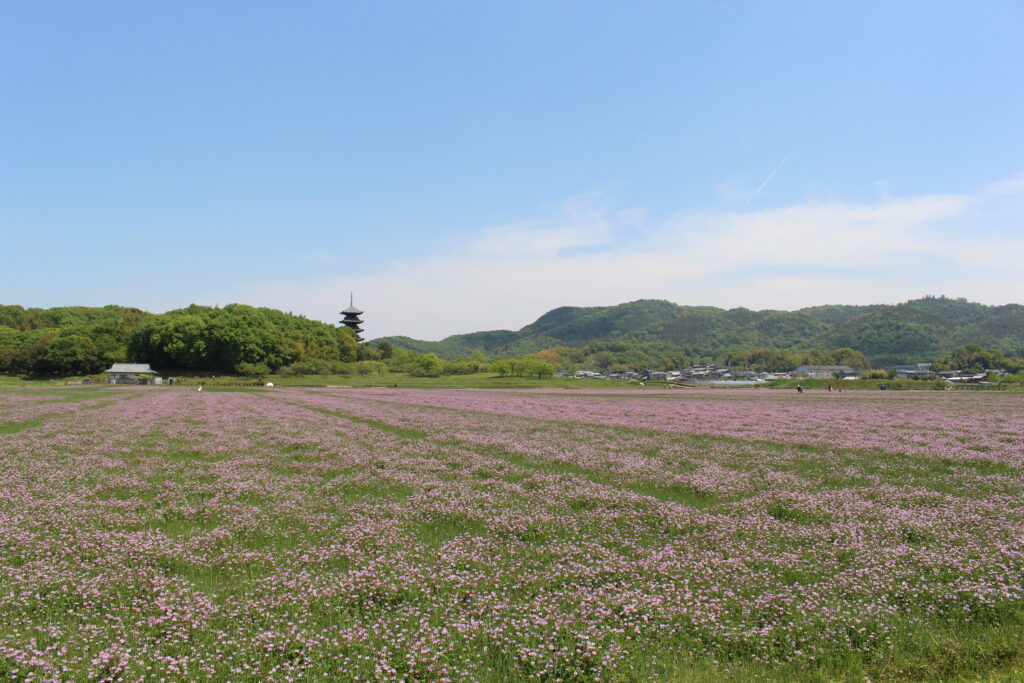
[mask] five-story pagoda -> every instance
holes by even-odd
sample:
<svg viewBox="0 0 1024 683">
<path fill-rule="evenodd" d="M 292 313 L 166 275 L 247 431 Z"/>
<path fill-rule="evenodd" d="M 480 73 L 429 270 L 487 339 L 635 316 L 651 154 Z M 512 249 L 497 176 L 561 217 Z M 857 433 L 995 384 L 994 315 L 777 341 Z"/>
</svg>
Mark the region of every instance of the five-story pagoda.
<svg viewBox="0 0 1024 683">
<path fill-rule="evenodd" d="M 350 293 L 350 306 L 341 312 L 344 317 L 340 322 L 351 329 L 356 335 L 357 341 L 362 342 L 361 332 L 363 331 L 361 325 L 363 321 L 360 317 L 364 312 L 354 306 L 353 297 Z"/>
</svg>

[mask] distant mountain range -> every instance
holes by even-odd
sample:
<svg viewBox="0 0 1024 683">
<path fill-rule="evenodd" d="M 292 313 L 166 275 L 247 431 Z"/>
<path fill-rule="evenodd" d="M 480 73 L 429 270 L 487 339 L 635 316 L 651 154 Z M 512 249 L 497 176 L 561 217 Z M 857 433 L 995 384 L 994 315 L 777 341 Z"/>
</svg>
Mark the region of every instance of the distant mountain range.
<svg viewBox="0 0 1024 683">
<path fill-rule="evenodd" d="M 893 305 L 823 305 L 792 311 L 769 310 L 755 311 L 744 308 L 724 309 L 708 306 L 680 306 L 664 300 L 642 300 L 605 307 L 561 307 L 550 311 L 518 331 L 496 330 L 454 335 L 433 343 L 400 336 L 374 340 L 451 360 L 466 357 L 478 350 L 492 356 L 518 356 L 557 346 L 583 347 L 594 342 L 626 342 L 639 345 L 658 356 L 675 351 L 691 356 L 718 356 L 735 350 L 765 348 L 796 350 L 850 348 L 865 354 L 874 364 L 915 362 L 946 356 L 956 347 L 972 343 L 1016 356 L 1024 356 L 1024 305 L 991 306 L 947 297 L 927 297 Z"/>
</svg>

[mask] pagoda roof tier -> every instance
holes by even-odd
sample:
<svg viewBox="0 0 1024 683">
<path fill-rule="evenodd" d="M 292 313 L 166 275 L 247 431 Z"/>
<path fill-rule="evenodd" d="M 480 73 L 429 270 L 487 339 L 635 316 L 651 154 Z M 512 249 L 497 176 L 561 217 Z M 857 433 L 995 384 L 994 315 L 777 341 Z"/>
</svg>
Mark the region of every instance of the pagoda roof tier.
<svg viewBox="0 0 1024 683">
<path fill-rule="evenodd" d="M 351 306 L 340 312 L 343 314 L 348 315 L 352 314 L 356 315 L 360 315 L 364 312 L 353 306 Z"/>
</svg>

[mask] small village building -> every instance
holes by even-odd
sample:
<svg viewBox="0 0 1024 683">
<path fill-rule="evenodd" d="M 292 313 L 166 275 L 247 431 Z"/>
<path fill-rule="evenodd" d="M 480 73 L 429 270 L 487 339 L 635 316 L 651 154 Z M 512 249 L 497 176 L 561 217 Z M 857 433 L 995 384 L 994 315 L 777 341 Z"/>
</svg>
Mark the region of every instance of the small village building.
<svg viewBox="0 0 1024 683">
<path fill-rule="evenodd" d="M 933 379 L 937 376 L 936 373 L 930 370 L 930 364 L 924 363 L 920 363 L 915 365 L 902 365 L 889 368 L 897 379 L 928 380 Z"/>
<path fill-rule="evenodd" d="M 109 383 L 123 385 L 151 384 L 157 373 L 147 364 L 115 363 L 109 369 L 105 371 Z"/>
<path fill-rule="evenodd" d="M 792 372 L 792 377 L 807 377 L 813 379 L 831 379 L 836 378 L 838 372 L 840 378 L 857 375 L 857 371 L 853 367 L 842 365 L 801 365 Z"/>
<path fill-rule="evenodd" d="M 938 373 L 945 381 L 956 384 L 986 384 L 988 376 L 987 372 L 953 371 Z"/>
</svg>

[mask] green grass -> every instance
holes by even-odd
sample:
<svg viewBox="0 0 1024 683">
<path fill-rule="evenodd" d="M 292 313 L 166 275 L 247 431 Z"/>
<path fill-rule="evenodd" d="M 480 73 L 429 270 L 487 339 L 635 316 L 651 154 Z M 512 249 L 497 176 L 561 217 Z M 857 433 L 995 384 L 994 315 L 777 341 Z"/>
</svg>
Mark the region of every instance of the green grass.
<svg viewBox="0 0 1024 683">
<path fill-rule="evenodd" d="M 0 423 L 0 434 L 12 434 L 41 425 L 46 420 L 41 417 L 23 421 L 18 421 L 4 422 Z"/>
<path fill-rule="evenodd" d="M 1004 616 L 999 624 L 963 624 L 959 626 L 933 620 L 907 627 L 897 638 L 894 649 L 881 658 L 853 652 L 832 653 L 811 664 L 763 664 L 739 661 L 715 661 L 708 657 L 696 657 L 684 653 L 694 645 L 678 635 L 661 640 L 661 648 L 638 651 L 633 658 L 636 674 L 634 680 L 655 680 L 673 683 L 739 683 L 749 681 L 832 683 L 839 681 L 1005 681 L 1024 682 L 1024 620 L 1019 613 Z"/>
<path fill-rule="evenodd" d="M 437 518 L 419 522 L 413 525 L 411 530 L 414 536 L 419 542 L 429 546 L 438 546 L 448 542 L 459 536 L 466 534 L 473 536 L 487 536 L 489 532 L 485 521 L 458 514 L 449 514 Z"/>
<path fill-rule="evenodd" d="M 432 377 L 417 377 L 403 373 L 389 372 L 382 375 L 312 375 L 286 376 L 270 375 L 260 378 L 225 375 L 213 377 L 178 377 L 175 386 L 196 388 L 202 383 L 205 391 L 234 389 L 240 391 L 270 389 L 265 383 L 273 383 L 275 387 L 321 387 L 325 386 L 363 388 L 483 388 L 560 388 L 565 389 L 588 388 L 637 388 L 637 383 L 609 380 L 557 377 L 542 378 L 530 377 L 502 377 L 492 373 L 481 373 Z"/>
<path fill-rule="evenodd" d="M 203 392 L 228 392 L 251 393 L 257 393 L 271 391 L 272 389 L 266 387 L 256 386 L 223 386 L 212 385 L 203 387 Z"/>
<path fill-rule="evenodd" d="M 347 499 L 355 501 L 391 501 L 404 499 L 412 495 L 415 491 L 413 487 L 407 484 L 396 483 L 387 481 L 376 481 L 372 482 L 357 482 L 343 483 L 331 490 L 339 493 Z"/>
<path fill-rule="evenodd" d="M 810 390 L 816 391 L 821 390 L 827 392 L 829 386 L 833 388 L 833 393 L 840 391 L 857 390 L 879 390 L 879 384 L 889 384 L 889 390 L 937 390 L 935 381 L 907 380 L 875 380 L 855 379 L 851 380 L 827 379 L 795 378 L 797 379 L 775 380 L 756 385 L 760 388 L 787 389 L 795 391 L 798 385 Z"/>
<path fill-rule="evenodd" d="M 363 388 L 381 387 L 449 389 L 462 388 L 494 388 L 525 389 L 550 388 L 564 389 L 601 388 L 639 388 L 639 383 L 615 380 L 557 377 L 544 378 L 528 377 L 501 377 L 492 373 L 481 373 L 432 377 L 415 377 L 404 373 L 388 372 L 383 375 L 310 375 L 286 376 L 270 375 L 260 378 L 231 375 L 209 376 L 209 373 L 198 373 L 194 376 L 179 375 L 175 386 L 192 387 L 204 386 L 204 391 L 223 390 L 257 390 L 270 381 L 277 387 L 298 386 L 333 386 Z M 798 384 L 813 391 L 824 390 L 831 384 L 834 392 L 856 390 L 878 390 L 879 383 L 888 383 L 891 390 L 936 390 L 936 384 L 932 381 L 900 380 L 848 380 L 799 378 L 773 381 L 752 385 L 757 388 L 794 390 Z M 59 378 L 34 378 L 0 375 L 0 388 L 55 387 L 66 385 L 80 385 L 81 377 Z M 647 389 L 666 389 L 668 382 L 646 382 Z M 1024 390 L 1023 385 L 1003 385 L 1004 389 Z M 734 387 L 715 387 L 701 385 L 701 388 L 729 389 Z M 110 387 L 101 383 L 90 388 Z"/>
<path fill-rule="evenodd" d="M 858 553 L 823 555 L 830 565 L 801 547 L 803 535 L 838 522 L 799 496 L 744 501 L 762 492 L 756 475 L 737 495 L 711 492 L 672 479 L 710 462 L 745 473 L 772 471 L 802 478 L 799 491 L 864 488 L 871 476 L 924 489 L 950 485 L 983 488 L 977 477 L 1010 478 L 1019 470 L 999 461 L 943 459 L 712 436 L 656 434 L 644 429 L 592 426 L 599 444 L 629 443 L 630 452 L 659 467 L 617 470 L 615 454 L 578 461 L 558 450 L 525 450 L 455 441 L 451 435 L 373 419 L 296 404 L 316 412 L 326 434 L 333 435 L 345 420 L 402 437 L 408 460 L 388 463 L 384 454 L 370 453 L 362 460 L 338 458 L 341 451 L 298 430 L 283 442 L 249 432 L 232 454 L 205 450 L 203 443 L 166 435 L 170 422 L 147 423 L 134 437 L 135 448 L 113 453 L 125 466 L 99 468 L 85 481 L 77 471 L 68 480 L 85 544 L 54 544 L 74 557 L 74 570 L 96 571 L 105 586 L 117 584 L 94 542 L 100 530 L 145 533 L 144 551 L 118 560 L 159 581 L 170 580 L 177 604 L 194 594 L 226 610 L 179 642 L 171 634 L 144 582 L 108 589 L 110 606 L 83 611 L 81 595 L 62 596 L 54 586 L 31 587 L 27 622 L 60 626 L 73 635 L 85 625 L 98 643 L 106 638 L 105 612 L 135 604 L 133 618 L 156 622 L 153 632 L 129 632 L 132 645 L 156 643 L 169 658 L 196 644 L 212 651 L 217 633 L 278 631 L 278 639 L 257 650 L 263 677 L 273 664 L 302 659 L 311 646 L 282 636 L 293 622 L 310 632 L 343 630 L 367 622 L 405 628 L 452 627 L 430 612 L 432 605 L 472 605 L 478 591 L 496 590 L 527 615 L 533 598 L 546 599 L 564 583 L 598 595 L 642 579 L 633 569 L 641 548 L 686 548 L 695 553 L 727 553 L 738 577 L 772 577 L 775 584 L 813 590 L 835 572 L 857 575 Z M 629 660 L 605 675 L 608 681 L 783 681 L 1024 680 L 1024 609 L 1004 606 L 963 615 L 931 614 L 917 606 L 900 623 L 892 650 L 869 652 L 829 650 L 814 662 L 757 664 L 743 642 L 699 642 L 686 621 L 615 642 L 629 651 Z M 471 669 L 473 678 L 485 681 L 595 680 L 593 662 L 583 651 L 546 673 L 515 657 L 516 648 L 478 633 L 445 654 L 454 658 L 489 647 L 483 667 Z M 730 538 L 709 534 L 716 521 L 746 507 L 766 523 L 766 531 L 746 532 L 769 547 L 755 558 L 728 548 Z M 574 643 L 573 604 L 565 603 L 566 621 L 525 645 L 538 649 Z M 0 557 L 12 569 L 43 560 L 35 544 L 7 544 Z M 230 404 L 287 399 L 303 393 L 226 388 L 261 396 L 239 397 Z M 537 435 L 534 445 L 559 423 L 522 419 L 513 434 Z M 922 552 L 933 548 L 929 534 L 909 527 L 893 532 Z M 405 663 L 407 652 L 395 650 L 392 662 L 407 680 L 430 680 L 429 675 Z M 733 610 L 759 596 L 741 581 L 728 584 Z M 495 580 L 512 560 L 519 568 L 551 567 L 550 578 L 532 578 L 529 572 Z M 321 659 L 299 676 L 329 680 L 340 674 Z M 785 559 L 775 554 L 776 534 L 793 539 Z M 227 674 L 225 666 L 213 680 L 256 680 L 258 675 Z M 25 678 L 0 660 L 0 678 Z M 661 575 L 663 582 L 702 580 L 702 576 Z M 658 503 L 676 503 L 699 509 L 681 514 Z M 246 458 L 242 473 L 224 465 L 237 456 Z M 361 652 L 377 655 L 380 643 L 366 639 Z M 259 596 L 268 605 L 257 610 L 239 609 Z M 606 555 L 622 561 L 607 571 L 598 566 Z M 130 505 L 88 507 L 95 501 L 132 501 Z M 777 648 L 783 658 L 794 645 L 779 636 Z M 178 680 L 198 679 L 203 672 L 188 670 Z M 333 643 L 333 654 L 348 653 L 347 644 Z M 419 584 L 409 580 L 411 570 L 423 570 Z M 316 597 L 303 583 L 318 579 Z M 502 425 L 482 425 L 488 437 Z M 75 680 L 86 677 L 82 670 L 66 675 Z M 47 638 L 33 630 L 23 638 Z M 124 678 L 142 677 L 141 667 Z"/>
<path fill-rule="evenodd" d="M 15 375 L 8 375 L 0 373 L 0 389 L 7 388 L 32 388 L 74 386 L 82 386 L 82 381 L 87 378 L 92 378 L 92 383 L 83 386 L 92 388 L 106 387 L 106 379 L 93 376 L 45 377 L 34 377 Z"/>
<path fill-rule="evenodd" d="M 77 387 L 73 386 L 41 386 L 35 387 L 24 386 L 16 387 L 0 387 L 0 390 L 10 393 L 39 399 L 50 402 L 57 402 L 91 400 L 104 393 L 115 395 L 112 387 L 106 385 Z"/>
<path fill-rule="evenodd" d="M 388 432 L 404 438 L 415 439 L 422 439 L 428 436 L 427 432 L 412 428 L 403 427 L 380 421 L 367 418 L 358 417 L 335 411 L 308 406 L 301 404 L 293 403 L 289 405 L 295 405 L 306 409 L 344 419 L 353 422 L 366 425 L 382 431 Z"/>
<path fill-rule="evenodd" d="M 59 380 L 50 378 L 44 379 L 10 375 L 0 374 L 0 388 L 14 388 L 35 387 L 61 385 L 69 380 Z"/>
<path fill-rule="evenodd" d="M 222 459 L 221 456 L 212 455 L 202 450 L 193 448 L 194 449 L 176 450 L 171 450 L 165 453 L 161 456 L 165 461 L 175 463 L 214 462 Z"/>
<path fill-rule="evenodd" d="M 528 469 L 538 473 L 576 476 L 597 484 L 650 497 L 662 502 L 682 503 L 697 508 L 703 508 L 729 501 L 723 497 L 687 484 L 624 478 L 605 469 L 583 467 L 572 462 L 553 460 L 537 460 L 494 446 L 479 446 L 468 443 L 458 443 L 462 447 L 515 466 Z M 600 502 L 593 499 L 578 498 L 569 502 L 569 507 L 576 512 L 600 507 Z M 506 481 L 520 483 L 525 475 L 512 473 L 501 477 Z"/>
<path fill-rule="evenodd" d="M 177 516 L 171 516 L 165 519 L 158 520 L 149 525 L 149 528 L 157 529 L 169 536 L 184 539 L 188 539 L 198 535 L 205 534 L 221 525 L 221 520 L 214 518 L 188 518 Z"/>
<path fill-rule="evenodd" d="M 278 386 L 322 386 L 424 388 L 444 389 L 463 388 L 515 388 L 524 389 L 547 388 L 572 389 L 593 388 L 620 388 L 637 387 L 636 383 L 607 380 L 558 377 L 543 378 L 529 377 L 503 377 L 490 373 L 482 373 L 434 377 L 416 377 L 403 373 L 387 373 L 383 376 L 369 375 L 362 376 L 320 375 L 285 377 L 270 376 L 266 379 Z"/>
</svg>

